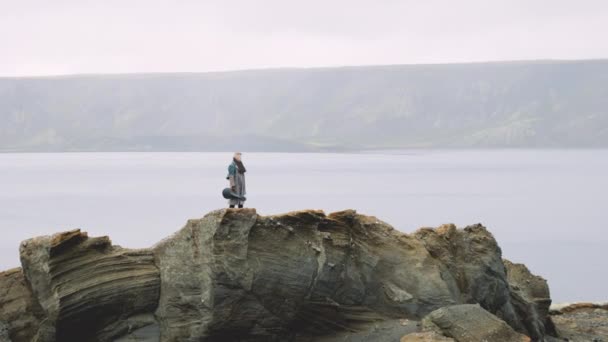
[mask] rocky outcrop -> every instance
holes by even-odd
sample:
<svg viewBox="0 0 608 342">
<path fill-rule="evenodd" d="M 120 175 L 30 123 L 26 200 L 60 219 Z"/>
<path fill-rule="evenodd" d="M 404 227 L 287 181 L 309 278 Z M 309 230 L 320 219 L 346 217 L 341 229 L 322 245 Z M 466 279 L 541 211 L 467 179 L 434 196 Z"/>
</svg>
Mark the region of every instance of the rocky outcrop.
<svg viewBox="0 0 608 342">
<path fill-rule="evenodd" d="M 52 336 L 39 340 L 46 341 L 52 340 L 63 341 L 73 340 L 84 341 L 109 341 L 142 324 L 149 324 L 158 302 L 159 292 L 159 273 L 150 250 L 131 250 L 113 246 L 107 237 L 90 238 L 79 229 L 50 236 L 40 237 L 24 241 L 20 247 L 20 256 L 25 276 L 33 291 L 33 296 L 44 312 L 45 319 L 41 323 L 41 330 L 47 331 L 47 335 Z M 149 318 L 144 317 L 147 312 Z"/>
<path fill-rule="evenodd" d="M 326 215 L 323 211 L 307 210 L 272 216 L 259 216 L 254 209 L 225 209 L 212 212 L 200 219 L 189 220 L 182 229 L 149 249 L 131 250 L 112 245 L 107 237 L 91 238 L 78 230 L 24 241 L 20 249 L 23 271 L 21 287 L 8 297 L 27 297 L 31 308 L 18 313 L 0 308 L 0 321 L 6 324 L 14 342 L 31 340 L 33 335 L 23 335 L 21 326 L 39 324 L 37 341 L 100 341 L 125 340 L 137 336 L 164 341 L 334 341 L 396 340 L 420 330 L 417 322 L 437 309 L 462 304 L 478 304 L 491 316 L 535 340 L 543 340 L 546 313 L 539 300 L 544 294 L 518 284 L 514 271 L 511 280 L 494 237 L 481 224 L 459 229 L 452 225 L 421 229 L 413 234 L 405 234 L 372 216 L 359 215 L 351 209 Z"/>
<path fill-rule="evenodd" d="M 501 251 L 492 235 L 480 224 L 469 226 L 461 230 L 457 229 L 454 225 L 450 224 L 434 229 L 420 229 L 414 235 L 423 241 L 430 254 L 442 262 L 448 270 L 444 277 L 453 281 L 456 289 L 457 303 L 478 303 L 483 308 L 505 321 L 516 330 L 525 334 L 536 340 L 541 340 L 545 335 L 545 329 L 544 325 L 547 315 L 547 311 L 539 310 L 534 301 L 538 299 L 537 293 L 532 291 L 532 286 L 523 287 L 518 280 L 524 278 L 514 271 L 510 282 L 507 270 L 501 256 Z M 525 290 L 530 293 L 529 297 L 521 294 L 519 289 L 514 288 L 512 284 L 519 284 Z M 540 285 L 542 278 L 538 277 L 538 296 L 544 296 L 545 293 L 540 290 Z M 550 301 L 548 297 L 548 288 L 546 288 L 546 298 Z M 526 275 L 532 276 L 528 271 Z"/>
<path fill-rule="evenodd" d="M 434 311 L 425 317 L 423 321 L 423 327 L 428 330 L 435 331 L 445 336 L 451 337 L 460 342 L 481 342 L 485 341 L 500 342 L 529 342 L 530 338 L 516 332 L 507 324 L 482 308 L 478 305 L 470 304 L 464 304 L 462 305 L 449 306 Z"/>
<path fill-rule="evenodd" d="M 555 324 L 558 335 L 570 341 L 577 342 L 589 341 L 594 342 L 604 342 L 608 341 L 608 303 L 571 303 L 551 306 L 550 313 Z"/>
<path fill-rule="evenodd" d="M 286 338 L 296 331 L 304 331 L 314 334 L 324 334 L 342 330 L 355 329 L 354 325 L 393 316 L 418 317 L 435 308 L 455 303 L 450 287 L 441 278 L 441 265 L 436 263 L 417 239 L 400 233 L 374 218 L 357 215 L 353 212 L 340 212 L 327 216 L 319 211 L 301 211 L 273 217 L 259 217 L 253 209 L 236 211 L 219 211 L 211 213 L 201 220 L 193 220 L 177 234 L 156 246 L 155 251 L 161 273 L 161 288 L 162 296 L 157 313 L 161 327 L 161 334 L 170 340 L 212 338 L 222 339 L 252 337 L 262 340 Z M 199 299 L 195 304 L 181 293 L 188 293 Z M 183 316 L 195 318 L 183 320 Z"/>
</svg>

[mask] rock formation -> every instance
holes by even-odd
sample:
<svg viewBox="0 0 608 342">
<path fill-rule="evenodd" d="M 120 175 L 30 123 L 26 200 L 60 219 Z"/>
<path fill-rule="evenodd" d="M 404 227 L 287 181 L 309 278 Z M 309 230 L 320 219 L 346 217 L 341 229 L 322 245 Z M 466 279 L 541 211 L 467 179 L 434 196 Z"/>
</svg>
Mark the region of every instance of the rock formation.
<svg viewBox="0 0 608 342">
<path fill-rule="evenodd" d="M 424 318 L 423 323 L 424 328 L 433 331 L 435 331 L 445 336 L 451 337 L 460 342 L 492 341 L 493 342 L 529 342 L 530 338 L 515 331 L 503 321 L 482 308 L 477 304 L 462 304 L 441 308 L 432 312 Z"/>
<path fill-rule="evenodd" d="M 557 327 L 557 334 L 562 337 L 570 341 L 580 341 L 603 342 L 608 341 L 608 303 L 574 303 L 570 304 L 556 305 L 552 306 L 550 312 L 554 322 Z"/>
<path fill-rule="evenodd" d="M 550 298 L 546 282 L 520 266 L 502 260 L 501 251 L 491 233 L 479 224 L 458 229 L 453 225 L 421 229 L 412 234 L 404 234 L 374 217 L 362 215 L 350 210 L 327 214 L 313 209 L 272 216 L 261 216 L 253 209 L 222 209 L 189 221 L 182 229 L 149 249 L 131 250 L 112 245 L 107 237 L 91 238 L 78 230 L 26 240 L 20 246 L 22 269 L 13 269 L 0 274 L 0 342 L 3 329 L 9 341 L 122 341 L 138 334 L 153 341 L 363 341 L 370 339 L 392 341 L 409 334 L 408 340 L 436 335 L 446 340 L 466 341 L 444 329 L 441 317 L 458 316 L 463 307 L 501 328 L 500 333 L 542 341 L 553 329 L 547 329 Z M 420 321 L 427 315 L 426 322 L 431 322 L 440 328 L 433 332 L 421 332 Z"/>
<path fill-rule="evenodd" d="M 536 318 L 544 319 L 544 324 L 545 332 L 550 335 L 556 336 L 556 332 L 555 327 L 549 314 L 549 309 L 552 302 L 550 296 L 549 287 L 546 280 L 543 278 L 532 274 L 525 265 L 513 263 L 507 260 L 503 260 L 507 271 L 507 278 L 510 285 L 512 297 L 522 315 L 528 312 L 535 313 L 527 307 L 533 304 L 537 308 L 536 312 L 539 316 L 526 321 L 535 321 Z"/>
<path fill-rule="evenodd" d="M 108 341 L 139 325 L 149 324 L 153 318 L 151 314 L 157 306 L 159 294 L 159 273 L 150 250 L 130 250 L 112 246 L 108 237 L 91 238 L 77 229 L 50 237 L 46 236 L 23 241 L 20 247 L 20 255 L 24 275 L 31 287 L 35 301 L 40 304 L 44 313 L 44 319 L 40 324 L 40 331 L 44 330 L 45 338 L 40 338 L 41 341 L 51 340 L 64 341 L 72 340 L 83 341 Z"/>
</svg>

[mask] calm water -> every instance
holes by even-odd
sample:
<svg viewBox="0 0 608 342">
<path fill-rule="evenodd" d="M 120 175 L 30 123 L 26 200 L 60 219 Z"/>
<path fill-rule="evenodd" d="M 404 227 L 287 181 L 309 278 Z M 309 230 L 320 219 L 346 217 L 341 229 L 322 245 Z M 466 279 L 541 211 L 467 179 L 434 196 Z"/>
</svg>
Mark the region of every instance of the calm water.
<svg viewBox="0 0 608 342">
<path fill-rule="evenodd" d="M 377 216 L 405 233 L 421 227 L 453 222 L 459 226 L 481 222 L 493 232 L 502 247 L 504 256 L 513 261 L 526 263 L 532 271 L 548 279 L 554 301 L 608 300 L 608 231 L 608 150 L 506 150 L 502 151 L 411 151 L 357 154 L 309 154 L 247 153 L 242 157 L 247 168 L 248 204 L 264 215 L 308 208 L 324 209 L 326 213 L 351 207 L 361 213 Z M 22 239 L 79 227 L 94 236 L 109 235 L 115 243 L 127 247 L 147 247 L 177 230 L 190 218 L 202 217 L 206 212 L 226 205 L 219 192 L 226 185 L 225 174 L 232 153 L 68 153 L 64 154 L 0 154 L 0 269 L 18 266 L 18 245 Z"/>
</svg>

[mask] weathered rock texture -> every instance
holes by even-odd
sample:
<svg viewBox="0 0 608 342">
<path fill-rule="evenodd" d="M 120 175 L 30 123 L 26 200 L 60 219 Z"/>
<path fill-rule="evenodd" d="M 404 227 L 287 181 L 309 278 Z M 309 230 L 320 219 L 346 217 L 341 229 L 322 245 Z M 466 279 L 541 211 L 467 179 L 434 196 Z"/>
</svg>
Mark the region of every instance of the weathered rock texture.
<svg viewBox="0 0 608 342">
<path fill-rule="evenodd" d="M 434 311 L 423 319 L 423 325 L 425 329 L 438 332 L 446 336 L 454 338 L 457 342 L 482 342 L 486 341 L 499 342 L 529 342 L 530 338 L 516 332 L 507 324 L 482 308 L 478 305 L 470 304 L 465 304 L 461 305 L 449 306 Z"/>
<path fill-rule="evenodd" d="M 17 341 L 29 341 L 33 339 L 38 329 L 40 322 L 44 315 L 42 309 L 34 298 L 30 289 L 24 278 L 21 268 L 16 268 L 4 272 L 0 272 L 0 341 L 3 341 L 2 337 L 3 333 L 5 339 L 11 339 Z"/>
<path fill-rule="evenodd" d="M 501 251 L 492 235 L 480 224 L 469 226 L 460 231 L 452 224 L 433 229 L 424 228 L 417 231 L 414 235 L 422 241 L 431 255 L 441 261 L 449 271 L 444 274 L 445 281 L 451 281 L 456 288 L 454 292 L 458 303 L 479 303 L 482 307 L 505 321 L 517 331 L 522 332 L 535 339 L 541 340 L 545 334 L 544 322 L 547 316 L 547 311 L 538 309 L 534 300 L 537 299 L 531 289 L 525 288 L 530 293 L 531 298 L 524 296 L 510 285 L 505 265 L 501 257 Z M 512 281 L 517 281 L 518 277 L 514 276 Z M 546 294 L 549 301 L 547 287 Z"/>
<path fill-rule="evenodd" d="M 108 237 L 90 238 L 79 230 L 75 230 L 51 236 L 40 237 L 21 242 L 20 253 L 24 273 L 33 291 L 34 297 L 43 309 L 45 316 L 40 328 L 52 332 L 52 337 L 58 341 L 110 341 L 134 328 L 139 323 L 150 324 L 149 319 L 129 319 L 134 316 L 153 312 L 157 306 L 159 294 L 159 273 L 150 250 L 130 250 L 111 245 Z"/>
<path fill-rule="evenodd" d="M 155 246 L 155 256 L 161 272 L 161 298 L 157 312 L 163 340 L 178 340 L 259 338 L 263 340 L 288 338 L 297 332 L 323 335 L 357 328 L 357 324 L 397 317 L 419 318 L 440 307 L 462 303 L 476 303 L 510 323 L 513 327 L 538 339 L 544 335 L 543 322 L 533 304 L 526 306 L 524 312 L 519 312 L 513 301 L 500 251 L 493 237 L 484 227 L 477 225 L 458 230 L 452 224 L 435 229 L 423 229 L 412 235 L 403 234 L 376 218 L 345 211 L 326 215 L 320 211 L 301 211 L 278 216 L 260 217 L 252 209 L 215 211 L 200 220 L 191 220 L 181 231 Z"/>
<path fill-rule="evenodd" d="M 516 308 L 522 316 L 528 313 L 537 314 L 537 316 L 533 316 L 523 322 L 531 321 L 542 320 L 544 324 L 545 332 L 550 335 L 556 336 L 556 332 L 555 327 L 549 315 L 549 311 L 552 301 L 551 302 L 549 287 L 546 280 L 539 276 L 533 275 L 525 265 L 513 263 L 507 260 L 503 260 L 507 271 L 507 278 L 511 288 L 511 296 L 514 303 L 516 303 Z M 530 310 L 529 305 L 535 305 L 535 310 Z M 535 327 L 529 326 L 528 329 L 535 329 Z"/>
<path fill-rule="evenodd" d="M 556 326 L 559 336 L 567 339 L 573 342 L 583 342 L 587 341 L 598 342 L 604 342 L 608 341 L 608 303 L 576 303 L 572 304 L 556 306 L 551 308 L 551 314 Z"/>
<path fill-rule="evenodd" d="M 0 323 L 4 323 L 13 341 L 108 341 L 143 336 L 162 341 L 333 341 L 395 340 L 420 329 L 415 323 L 436 309 L 461 304 L 478 304 L 498 321 L 503 320 L 515 330 L 540 341 L 545 335 L 547 292 L 541 291 L 542 281 L 538 279 L 538 288 L 524 286 L 515 270 L 507 273 L 500 250 L 491 234 L 481 224 L 459 229 L 450 224 L 435 229 L 424 228 L 410 235 L 399 232 L 380 220 L 348 210 L 325 215 L 322 211 L 308 210 L 273 216 L 259 216 L 254 209 L 224 209 L 211 212 L 201 219 L 189 220 L 184 228 L 149 249 L 131 250 L 112 245 L 107 237 L 91 238 L 78 230 L 24 241 L 20 248 L 23 271 L 14 271 L 0 280 L 17 284 L 0 298 L 1 303 L 19 300 L 26 304 L 23 310 L 3 306 L 0 310 Z M 527 270 L 522 275 L 533 277 Z M 23 327 L 38 326 L 38 330 Z"/>
<path fill-rule="evenodd" d="M 456 341 L 452 338 L 446 337 L 433 331 L 428 331 L 426 332 L 419 332 L 413 333 L 403 336 L 400 340 L 400 342 L 451 342 Z"/>
</svg>

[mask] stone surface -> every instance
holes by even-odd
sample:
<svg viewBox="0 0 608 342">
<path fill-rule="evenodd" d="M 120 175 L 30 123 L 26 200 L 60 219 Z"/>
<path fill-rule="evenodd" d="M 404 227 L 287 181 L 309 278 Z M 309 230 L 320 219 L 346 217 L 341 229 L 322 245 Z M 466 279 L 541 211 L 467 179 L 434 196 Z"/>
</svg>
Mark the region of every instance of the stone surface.
<svg viewBox="0 0 608 342">
<path fill-rule="evenodd" d="M 10 333 L 8 323 L 3 322 L 5 321 L 0 321 L 0 342 L 11 342 Z"/>
<path fill-rule="evenodd" d="M 530 341 L 530 338 L 513 330 L 508 324 L 490 313 L 477 304 L 464 304 L 445 307 L 432 312 L 423 319 L 423 329 L 430 330 L 455 339 L 458 342 L 484 342 L 488 341 L 497 342 L 523 342 Z"/>
<path fill-rule="evenodd" d="M 429 331 L 425 332 L 419 332 L 406 335 L 401 338 L 399 342 L 451 342 L 455 341 L 454 339 L 441 335 L 433 331 Z"/>
<path fill-rule="evenodd" d="M 296 337 L 292 342 L 358 342 L 381 341 L 399 341 L 402 336 L 407 335 L 419 330 L 419 322 L 411 320 L 404 320 L 408 323 L 403 323 L 404 319 L 395 319 L 375 322 L 359 325 L 357 330 L 345 331 L 337 331 L 331 334 L 322 335 L 301 335 Z"/>
<path fill-rule="evenodd" d="M 61 341 L 75 340 L 82 341 L 110 341 L 128 331 L 129 317 L 148 312 L 153 312 L 157 305 L 159 293 L 159 272 L 155 265 L 152 253 L 148 250 L 131 250 L 113 246 L 107 237 L 90 238 L 79 230 L 73 230 L 68 232 L 26 240 L 20 245 L 20 256 L 25 276 L 31 287 L 34 295 L 46 316 L 40 327 L 40 331 L 45 331 L 47 336 L 44 341 L 52 340 Z"/>
<path fill-rule="evenodd" d="M 552 307 L 551 313 L 553 322 L 554 322 L 559 336 L 565 338 L 572 342 L 582 342 L 586 341 L 599 342 L 608 342 L 608 303 L 572 303 L 574 304 L 565 305 L 561 307 Z"/>
<path fill-rule="evenodd" d="M 9 339 L 14 342 L 31 341 L 34 337 L 43 315 L 42 309 L 34 298 L 32 293 L 27 284 L 21 268 L 15 268 L 0 273 L 0 326 L 4 327 L 0 331 L 0 335 L 5 334 L 5 339 Z M 0 337 L 1 342 L 3 337 Z"/>
<path fill-rule="evenodd" d="M 503 260 L 507 271 L 507 277 L 511 290 L 511 297 L 516 309 L 523 318 L 528 314 L 533 314 L 524 320 L 524 325 L 528 325 L 526 330 L 531 331 L 544 328 L 546 334 L 553 336 L 557 336 L 557 332 L 549 314 L 549 309 L 552 303 L 550 295 L 549 287 L 546 280 L 539 276 L 532 274 L 524 264 L 513 263 L 507 260 Z M 529 322 L 543 321 L 543 327 L 538 326 L 536 327 Z M 536 310 L 529 310 L 531 303 L 535 305 Z"/>
<path fill-rule="evenodd" d="M 151 323 L 140 328 L 136 328 L 135 326 L 127 332 L 127 334 L 115 340 L 114 342 L 160 342 L 160 334 L 159 325 L 156 321 L 152 315 L 150 315 Z"/>
</svg>

